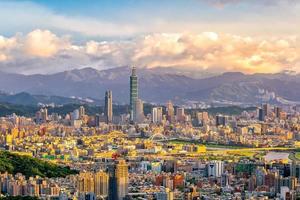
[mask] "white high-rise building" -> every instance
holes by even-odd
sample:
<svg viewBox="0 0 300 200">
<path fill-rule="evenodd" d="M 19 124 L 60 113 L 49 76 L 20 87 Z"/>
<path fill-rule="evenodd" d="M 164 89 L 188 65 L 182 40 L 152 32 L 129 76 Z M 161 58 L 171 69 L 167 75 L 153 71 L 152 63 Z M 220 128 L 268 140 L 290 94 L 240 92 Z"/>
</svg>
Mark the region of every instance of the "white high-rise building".
<svg viewBox="0 0 300 200">
<path fill-rule="evenodd" d="M 224 170 L 224 165 L 223 161 L 212 161 L 208 163 L 207 167 L 208 173 L 208 177 L 214 177 L 212 178 L 221 177 L 222 174 Z"/>
<path fill-rule="evenodd" d="M 80 116 L 79 112 L 80 114 L 79 109 L 75 109 L 72 113 L 71 117 L 73 121 L 74 120 L 78 120 Z"/>
<path fill-rule="evenodd" d="M 162 107 L 156 107 L 152 108 L 152 122 L 155 123 L 161 123 L 163 118 L 162 115 Z"/>
<path fill-rule="evenodd" d="M 197 115 L 197 119 L 198 125 L 203 126 L 207 125 L 209 121 L 209 116 L 207 112 L 198 112 Z"/>
</svg>

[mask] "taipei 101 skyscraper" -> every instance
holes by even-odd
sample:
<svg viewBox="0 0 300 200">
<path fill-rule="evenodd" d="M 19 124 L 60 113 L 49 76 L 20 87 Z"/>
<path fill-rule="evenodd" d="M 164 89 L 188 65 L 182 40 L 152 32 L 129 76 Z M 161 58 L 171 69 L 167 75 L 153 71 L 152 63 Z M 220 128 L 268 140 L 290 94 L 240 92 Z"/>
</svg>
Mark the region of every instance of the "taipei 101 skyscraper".
<svg viewBox="0 0 300 200">
<path fill-rule="evenodd" d="M 130 121 L 133 122 L 136 120 L 136 102 L 138 99 L 138 78 L 136 74 L 136 69 L 137 68 L 133 67 L 132 68 L 130 79 Z"/>
</svg>

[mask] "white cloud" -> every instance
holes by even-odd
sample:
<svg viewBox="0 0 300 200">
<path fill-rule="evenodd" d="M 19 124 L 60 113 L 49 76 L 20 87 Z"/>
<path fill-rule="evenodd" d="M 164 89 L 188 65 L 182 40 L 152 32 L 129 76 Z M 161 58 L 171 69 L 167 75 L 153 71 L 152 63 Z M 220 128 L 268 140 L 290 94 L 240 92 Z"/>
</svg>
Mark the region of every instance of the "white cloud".
<svg viewBox="0 0 300 200">
<path fill-rule="evenodd" d="M 300 72 L 300 49 L 298 37 L 287 37 L 264 39 L 252 37 L 245 37 L 228 34 L 209 32 L 205 32 L 198 34 L 193 34 L 189 33 L 183 34 L 151 34 L 144 36 L 139 36 L 130 40 L 108 41 L 96 41 L 92 40 L 82 45 L 78 45 L 72 42 L 70 38 L 63 36 L 59 37 L 48 30 L 41 30 L 37 29 L 24 36 L 19 34 L 10 38 L 6 38 L 0 35 L 0 69 L 7 71 L 22 73 L 51 73 L 66 70 L 73 68 L 91 67 L 102 69 L 120 66 L 133 65 L 140 67 L 189 67 L 214 71 L 239 71 L 247 73 L 264 72 L 276 73 L 285 70 L 294 70 Z"/>
<path fill-rule="evenodd" d="M 6 61 L 9 59 L 9 55 L 12 48 L 13 49 L 17 44 L 16 38 L 5 38 L 4 36 L 0 36 L 0 62 Z"/>
<path fill-rule="evenodd" d="M 4 54 L 0 54 L 0 62 L 3 61 L 7 60 L 7 56 Z"/>
<path fill-rule="evenodd" d="M 15 46 L 16 42 L 15 38 L 5 38 L 4 36 L 0 36 L 0 50 L 8 49 L 14 46 Z"/>
<path fill-rule="evenodd" d="M 54 34 L 47 30 L 42 31 L 42 30 L 37 29 L 29 33 L 26 37 L 24 43 L 24 49 L 27 54 L 34 56 L 45 57 L 49 57 L 55 55 L 59 50 L 69 48 L 70 46 L 68 39 L 69 38 L 60 38 L 58 37 Z"/>
</svg>

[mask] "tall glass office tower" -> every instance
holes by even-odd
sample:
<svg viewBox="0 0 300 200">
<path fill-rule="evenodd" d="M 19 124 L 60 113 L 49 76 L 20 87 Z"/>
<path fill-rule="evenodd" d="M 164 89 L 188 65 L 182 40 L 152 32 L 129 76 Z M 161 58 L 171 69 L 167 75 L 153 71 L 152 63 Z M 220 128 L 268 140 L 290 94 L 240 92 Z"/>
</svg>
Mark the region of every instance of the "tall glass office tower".
<svg viewBox="0 0 300 200">
<path fill-rule="evenodd" d="M 112 91 L 108 90 L 107 92 L 106 90 L 105 97 L 105 111 L 104 111 L 106 119 L 106 123 L 112 123 L 113 117 L 113 113 L 112 98 Z"/>
<path fill-rule="evenodd" d="M 135 105 L 138 98 L 138 78 L 136 74 L 136 69 L 137 68 L 133 67 L 131 72 L 130 81 L 130 119 L 132 122 L 135 121 L 136 115 L 136 105 Z"/>
</svg>

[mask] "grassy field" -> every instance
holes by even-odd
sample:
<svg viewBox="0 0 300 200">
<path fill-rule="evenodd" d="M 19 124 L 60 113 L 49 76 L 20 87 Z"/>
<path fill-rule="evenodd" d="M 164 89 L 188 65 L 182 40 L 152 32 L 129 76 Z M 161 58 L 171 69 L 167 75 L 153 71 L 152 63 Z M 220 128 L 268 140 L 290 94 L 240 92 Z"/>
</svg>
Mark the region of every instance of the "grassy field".
<svg viewBox="0 0 300 200">
<path fill-rule="evenodd" d="M 216 144 L 202 143 L 198 141 L 193 141 L 179 140 L 179 139 L 177 140 L 169 141 L 169 143 L 174 144 L 194 144 L 201 145 L 201 144 L 206 146 L 208 148 L 218 148 L 235 149 L 245 148 L 247 147 L 240 146 L 226 145 Z"/>
<path fill-rule="evenodd" d="M 295 154 L 295 158 L 299 160 L 300 160 L 300 152 L 296 152 Z"/>
<path fill-rule="evenodd" d="M 296 152 L 298 151 L 294 152 L 291 152 L 289 155 L 289 159 L 295 161 L 300 161 L 300 152 Z"/>
</svg>

